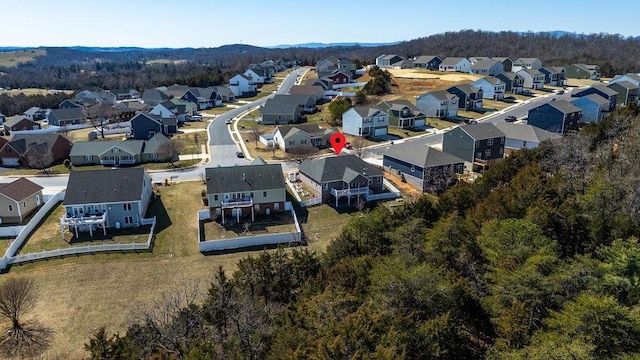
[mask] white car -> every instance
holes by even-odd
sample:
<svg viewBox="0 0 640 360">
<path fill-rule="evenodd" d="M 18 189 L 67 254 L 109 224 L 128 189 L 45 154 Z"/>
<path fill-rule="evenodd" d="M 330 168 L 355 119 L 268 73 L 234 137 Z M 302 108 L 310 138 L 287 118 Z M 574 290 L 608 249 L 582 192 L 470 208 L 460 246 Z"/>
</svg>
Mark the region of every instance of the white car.
<svg viewBox="0 0 640 360">
<path fill-rule="evenodd" d="M 225 124 L 231 124 L 232 122 L 232 120 L 230 119 L 226 119 L 225 122 Z"/>
</svg>

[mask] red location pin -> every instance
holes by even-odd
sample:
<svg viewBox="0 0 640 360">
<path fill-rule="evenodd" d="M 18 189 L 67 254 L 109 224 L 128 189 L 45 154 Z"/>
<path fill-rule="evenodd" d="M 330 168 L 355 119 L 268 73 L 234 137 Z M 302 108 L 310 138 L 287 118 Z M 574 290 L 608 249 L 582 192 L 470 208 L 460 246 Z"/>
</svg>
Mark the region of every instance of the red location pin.
<svg viewBox="0 0 640 360">
<path fill-rule="evenodd" d="M 346 140 L 345 136 L 341 133 L 334 133 L 330 138 L 330 142 L 337 156 L 338 155 L 339 155 L 341 151 L 344 147 L 346 144 Z"/>
</svg>

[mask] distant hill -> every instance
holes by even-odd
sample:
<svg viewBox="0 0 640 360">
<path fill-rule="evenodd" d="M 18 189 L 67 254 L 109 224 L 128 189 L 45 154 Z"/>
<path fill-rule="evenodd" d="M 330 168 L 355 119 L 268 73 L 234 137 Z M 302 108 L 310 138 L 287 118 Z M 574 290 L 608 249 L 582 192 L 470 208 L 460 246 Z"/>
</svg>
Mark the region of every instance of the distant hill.
<svg viewBox="0 0 640 360">
<path fill-rule="evenodd" d="M 365 43 L 355 42 L 333 43 L 322 43 L 314 42 L 310 43 L 294 44 L 285 44 L 274 46 L 266 47 L 269 48 L 283 49 L 290 48 L 313 48 L 315 49 L 319 48 L 340 47 L 377 47 L 381 46 L 394 45 L 400 43 L 399 42 L 383 43 Z"/>
</svg>

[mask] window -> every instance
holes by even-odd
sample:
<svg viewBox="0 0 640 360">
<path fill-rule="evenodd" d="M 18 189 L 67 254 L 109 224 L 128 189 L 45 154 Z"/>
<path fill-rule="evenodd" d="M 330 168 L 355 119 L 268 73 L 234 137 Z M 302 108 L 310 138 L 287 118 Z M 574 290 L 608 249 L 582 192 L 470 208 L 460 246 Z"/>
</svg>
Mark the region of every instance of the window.
<svg viewBox="0 0 640 360">
<path fill-rule="evenodd" d="M 411 172 L 415 172 L 415 166 L 412 165 L 411 168 Z"/>
<path fill-rule="evenodd" d="M 275 203 L 273 204 L 274 210 L 275 211 L 279 211 L 280 207 L 279 208 L 279 203 Z"/>
<path fill-rule="evenodd" d="M 491 157 L 491 149 L 487 149 L 485 152 L 485 158 L 487 158 L 487 159 Z"/>
<path fill-rule="evenodd" d="M 214 196 L 214 201 L 218 201 L 219 199 L 217 194 L 215 195 Z"/>
<path fill-rule="evenodd" d="M 480 141 L 476 140 L 475 142 L 475 146 L 477 149 L 480 145 Z"/>
<path fill-rule="evenodd" d="M 377 180 L 378 183 L 382 183 L 382 177 L 378 177 Z"/>
<path fill-rule="evenodd" d="M 13 209 L 12 205 L 8 205 L 8 211 L 11 212 L 13 211 Z"/>
<path fill-rule="evenodd" d="M 328 190 L 328 183 L 325 183 L 324 186 L 324 190 Z"/>
<path fill-rule="evenodd" d="M 505 138 L 503 137 L 499 138 L 501 139 L 501 144 L 504 144 L 505 140 Z"/>
<path fill-rule="evenodd" d="M 115 148 L 111 151 L 114 153 L 119 153 L 120 151 L 120 149 L 119 148 Z"/>
<path fill-rule="evenodd" d="M 84 158 L 85 161 L 93 161 L 93 156 L 91 155 L 85 155 Z"/>
<path fill-rule="evenodd" d="M 267 197 L 267 192 L 265 191 L 263 191 L 263 197 Z"/>
<path fill-rule="evenodd" d="M 123 210 L 126 211 L 131 211 L 131 203 L 123 203 Z"/>
<path fill-rule="evenodd" d="M 493 139 L 488 139 L 487 142 L 487 146 L 493 146 Z"/>
<path fill-rule="evenodd" d="M 124 219 L 124 223 L 127 224 L 133 224 L 133 217 L 131 216 L 125 216 Z"/>
<path fill-rule="evenodd" d="M 40 196 L 38 195 L 36 195 L 36 205 L 39 206 L 40 204 Z"/>
<path fill-rule="evenodd" d="M 292 146 L 296 144 L 295 143 L 293 140 L 289 140 L 288 143 L 288 145 Z"/>
<path fill-rule="evenodd" d="M 504 151 L 504 148 L 500 148 L 500 152 L 499 150 L 500 155 L 503 155 Z"/>
<path fill-rule="evenodd" d="M 27 204 L 26 206 L 26 202 L 23 202 L 23 207 L 26 208 Z"/>
</svg>

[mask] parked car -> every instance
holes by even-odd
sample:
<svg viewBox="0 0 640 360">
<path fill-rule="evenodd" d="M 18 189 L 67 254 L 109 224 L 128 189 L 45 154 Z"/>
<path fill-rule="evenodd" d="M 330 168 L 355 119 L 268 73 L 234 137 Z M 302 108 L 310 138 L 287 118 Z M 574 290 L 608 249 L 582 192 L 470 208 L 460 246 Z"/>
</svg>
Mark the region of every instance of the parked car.
<svg viewBox="0 0 640 360">
<path fill-rule="evenodd" d="M 347 149 L 352 149 L 352 144 L 350 142 L 346 142 L 345 147 Z"/>
<path fill-rule="evenodd" d="M 525 95 L 533 95 L 533 92 L 531 90 L 527 89 L 526 89 L 522 91 L 522 94 Z"/>
<path fill-rule="evenodd" d="M 202 121 L 203 119 L 202 115 L 198 114 L 194 115 L 192 115 L 188 118 L 192 121 Z"/>
<path fill-rule="evenodd" d="M 507 116 L 505 119 L 506 122 L 515 122 L 517 120 L 516 116 Z"/>
<path fill-rule="evenodd" d="M 564 90 L 560 90 L 556 92 L 558 93 L 557 94 L 561 95 L 565 93 L 565 91 Z"/>
<path fill-rule="evenodd" d="M 236 156 L 239 158 L 244 158 L 244 154 L 240 151 L 238 151 L 237 153 L 236 151 Z"/>
<path fill-rule="evenodd" d="M 226 119 L 225 122 L 225 124 L 231 124 L 232 122 L 232 120 L 230 119 Z"/>
</svg>

